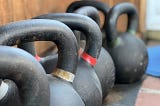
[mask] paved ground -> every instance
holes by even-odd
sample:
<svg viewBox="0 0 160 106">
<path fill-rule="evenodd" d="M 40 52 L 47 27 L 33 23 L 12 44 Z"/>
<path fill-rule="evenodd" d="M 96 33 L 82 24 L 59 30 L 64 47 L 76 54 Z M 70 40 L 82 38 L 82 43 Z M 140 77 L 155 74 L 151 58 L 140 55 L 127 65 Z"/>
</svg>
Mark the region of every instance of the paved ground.
<svg viewBox="0 0 160 106">
<path fill-rule="evenodd" d="M 160 95 L 160 79 L 150 76 L 145 76 L 145 78 L 141 81 L 134 84 L 126 85 L 115 85 L 115 87 L 114 88 L 106 98 L 104 102 L 104 106 L 160 106 L 160 99 L 159 101 Z"/>
<path fill-rule="evenodd" d="M 132 84 L 125 84 L 115 85 L 115 86 L 108 96 L 106 97 L 104 102 L 104 106 L 134 106 L 136 101 L 137 95 L 141 86 L 141 84 L 143 80 L 142 78 L 142 80 L 136 83 Z"/>
<path fill-rule="evenodd" d="M 143 81 L 143 83 L 139 91 L 135 105 L 136 106 L 160 106 L 160 98 L 159 100 L 160 96 L 160 79 L 158 78 L 153 77 L 149 76 Z"/>
</svg>

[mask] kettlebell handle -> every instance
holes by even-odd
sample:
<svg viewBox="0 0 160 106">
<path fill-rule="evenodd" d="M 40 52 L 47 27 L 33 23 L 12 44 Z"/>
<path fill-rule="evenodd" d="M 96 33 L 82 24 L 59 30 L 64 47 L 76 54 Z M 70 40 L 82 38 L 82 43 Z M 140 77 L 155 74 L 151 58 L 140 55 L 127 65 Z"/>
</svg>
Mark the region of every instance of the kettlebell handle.
<svg viewBox="0 0 160 106">
<path fill-rule="evenodd" d="M 86 16 L 78 14 L 68 13 L 56 13 L 52 14 L 46 14 L 35 17 L 33 18 L 40 19 L 46 19 L 57 20 L 62 22 L 68 26 L 73 30 L 78 30 L 84 32 L 84 34 L 86 37 L 86 43 L 85 52 L 91 56 L 95 58 L 97 58 L 99 55 L 101 49 L 102 41 L 102 35 L 98 25 L 91 19 Z"/>
<path fill-rule="evenodd" d="M 36 19 L 32 20 L 27 20 L 10 23 L 4 26 L 0 27 L 0 45 L 5 45 L 12 46 L 17 44 L 17 45 L 22 43 L 37 41 L 50 41 L 55 42 L 59 50 L 58 53 L 59 53 L 57 67 L 58 69 L 62 69 L 71 73 L 75 74 L 76 68 L 77 67 L 78 55 L 77 50 L 78 52 L 78 47 L 75 36 L 74 35 L 72 31 L 64 24 L 58 21 L 54 20 Z"/>
<path fill-rule="evenodd" d="M 22 101 L 24 106 L 48 106 L 50 105 L 50 101 L 49 96 L 50 98 L 49 85 L 48 80 L 45 72 L 41 65 L 35 60 L 33 56 L 23 50 L 20 49 L 1 45 L 0 48 L 0 58 L 1 56 L 0 63 L 0 78 L 4 79 L 9 79 L 14 81 L 18 87 L 21 95 Z M 0 79 L 0 83 L 3 81 Z M 12 30 L 11 32 L 13 32 Z"/>
<path fill-rule="evenodd" d="M 76 1 L 70 4 L 67 9 L 66 12 L 71 13 L 69 12 L 73 12 L 77 9 L 83 6 L 93 6 L 94 7 L 103 13 L 105 20 L 104 18 L 104 23 L 102 27 L 102 29 L 104 29 L 106 24 L 107 15 L 109 10 L 109 6 L 104 3 L 103 3 L 99 1 L 93 1 L 89 0 L 91 1 Z"/>
<path fill-rule="evenodd" d="M 92 19 L 100 26 L 100 21 L 99 14 L 96 8 L 91 6 L 84 6 L 80 8 L 79 8 L 73 12 L 80 14 L 90 17 Z"/>
<path fill-rule="evenodd" d="M 116 28 L 117 22 L 118 19 L 120 15 L 125 14 L 127 14 L 128 17 L 127 32 L 134 34 L 136 33 L 138 24 L 138 15 L 136 7 L 133 4 L 129 3 L 121 3 L 119 4 L 118 4 L 111 8 L 108 14 L 108 18 L 106 24 L 106 29 L 105 29 L 107 37 L 106 35 L 106 38 L 108 42 L 110 42 L 115 41 L 117 37 L 118 33 Z"/>
</svg>

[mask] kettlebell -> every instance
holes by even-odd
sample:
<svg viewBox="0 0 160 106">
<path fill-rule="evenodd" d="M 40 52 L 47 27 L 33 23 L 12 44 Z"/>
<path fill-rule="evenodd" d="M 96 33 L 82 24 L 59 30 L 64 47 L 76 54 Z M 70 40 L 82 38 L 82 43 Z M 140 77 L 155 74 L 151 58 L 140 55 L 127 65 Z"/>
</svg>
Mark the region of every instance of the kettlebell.
<svg viewBox="0 0 160 106">
<path fill-rule="evenodd" d="M 100 1 L 84 0 L 86 1 L 75 1 L 70 4 L 67 9 L 66 12 L 70 13 L 74 12 L 79 8 L 86 6 L 90 6 L 94 7 L 103 13 L 104 17 L 104 23 L 101 29 L 102 33 L 103 42 L 107 42 L 105 41 L 105 37 L 106 35 L 104 29 L 105 31 L 105 26 L 104 26 L 106 23 L 107 15 L 109 10 L 109 6 L 106 4 Z M 96 23 L 100 25 L 99 26 L 101 25 L 98 23 L 99 22 L 95 20 L 97 19 L 92 17 L 94 16 L 88 15 L 86 16 L 88 16 L 94 20 L 94 21 L 98 22 Z M 94 11 L 93 13 L 95 13 Z"/>
<path fill-rule="evenodd" d="M 47 74 L 51 73 L 56 65 L 56 62 L 52 60 L 55 60 L 57 57 L 57 55 L 47 56 L 44 58 L 39 57 L 36 53 L 34 48 L 34 44 L 31 42 L 27 43 L 24 44 L 24 43 L 19 44 L 18 47 L 27 51 L 33 55 L 41 64 L 45 70 Z M 106 19 L 106 15 L 108 11 L 108 6 L 105 4 L 99 1 L 75 1 L 77 2 L 73 2 L 68 8 L 67 12 L 72 12 L 78 8 L 82 6 L 91 6 L 95 7 L 99 10 L 102 11 L 105 17 L 105 21 Z M 88 11 L 87 15 L 88 16 L 90 17 L 97 22 L 98 26 L 100 23 L 98 18 L 96 15 L 92 14 L 98 11 L 94 9 L 94 11 L 93 8 L 90 9 L 94 12 L 90 13 L 92 12 L 89 12 L 90 10 L 87 9 L 86 11 Z M 81 40 L 81 42 L 80 42 L 80 37 L 79 32 L 78 34 L 76 30 L 75 32 L 76 38 L 77 38 L 78 44 L 83 46 L 85 45 L 83 43 L 84 43 L 82 40 L 86 39 L 85 38 L 85 36 L 81 35 Z M 103 35 L 103 42 L 106 42 L 104 38 L 105 38 L 105 33 L 101 34 Z M 104 32 L 104 26 L 102 28 L 102 32 Z M 104 20 L 104 25 L 105 25 L 106 20 L 105 22 Z M 111 83 L 110 85 L 112 86 Z M 53 65 L 50 65 L 51 64 Z"/>
<path fill-rule="evenodd" d="M 44 70 L 40 64 L 28 53 L 24 51 L 17 48 L 10 47 L 1 45 L 0 48 L 0 57 L 1 55 L 0 64 L 0 76 L 1 80 L 0 89 L 0 105 L 3 106 L 49 106 L 50 104 L 50 96 L 48 79 L 47 78 Z M 1 26 L 0 32 L 0 36 L 3 35 L 4 38 L 5 36 L 5 32 L 7 35 L 7 31 L 3 32 L 3 28 Z M 12 31 L 9 33 L 13 33 L 15 31 L 11 30 L 10 31 Z"/>
<path fill-rule="evenodd" d="M 35 20 L 30 20 L 20 21 L 8 24 L 2 27 L 0 27 L 1 36 L 0 37 L 0 44 L 2 45 L 6 45 L 11 46 L 17 44 L 17 45 L 22 42 L 27 43 L 25 42 L 44 41 L 50 41 L 55 42 L 58 47 L 58 61 L 57 66 L 53 72 L 53 73 L 47 75 L 49 81 L 50 91 L 50 106 L 85 106 L 82 100 L 78 94 L 74 89 L 72 85 L 76 71 L 77 64 L 78 60 L 77 51 L 77 44 L 76 39 L 72 31 L 64 24 L 58 21 L 53 20 L 33 19 Z M 27 68 L 31 69 L 33 68 L 29 67 Z M 46 97 L 42 95 L 44 99 Z M 45 105 L 43 104 L 43 106 L 47 106 Z M 43 93 L 42 91 L 40 94 Z"/>
<path fill-rule="evenodd" d="M 143 41 L 138 38 L 135 34 L 137 30 L 138 22 L 138 17 L 136 8 L 133 4 L 129 3 L 121 3 L 116 5 L 111 8 L 108 14 L 105 31 L 106 31 L 107 49 L 112 57 L 113 60 L 115 64 L 116 70 L 116 83 L 132 83 L 140 80 L 145 72 L 148 62 L 148 55 L 146 47 Z M 118 32 L 116 29 L 116 24 L 119 16 L 123 14 L 127 14 L 128 18 L 127 32 Z"/>
<path fill-rule="evenodd" d="M 99 80 L 93 67 L 96 64 L 97 58 L 99 55 L 99 54 L 101 47 L 102 41 L 102 37 L 101 32 L 98 26 L 93 20 L 86 16 L 77 14 L 69 13 L 57 13 L 53 14 L 47 14 L 35 17 L 33 18 L 44 19 L 48 19 L 57 20 L 62 22 L 68 26 L 73 30 L 83 31 L 86 36 L 87 43 L 84 51 L 79 59 L 76 76 L 75 75 L 75 80 L 73 81 L 73 85 L 76 90 L 79 94 L 84 102 L 86 106 L 101 106 L 102 104 L 102 94 L 101 85 Z"/>
<path fill-rule="evenodd" d="M 109 53 L 102 47 L 101 48 L 100 54 L 97 60 L 97 64 L 94 67 L 95 70 L 98 77 L 100 81 L 102 86 L 103 97 L 104 99 L 112 88 L 113 88 L 115 80 L 115 67 L 112 59 Z M 90 17 L 91 15 L 91 17 L 93 20 L 96 19 L 96 22 L 100 22 L 97 20 L 99 20 L 99 15 L 97 10 L 93 7 L 89 6 L 84 6 L 80 8 L 75 11 L 75 13 L 86 15 Z M 93 17 L 98 17 L 98 18 L 92 18 Z M 83 51 L 83 47 L 82 45 L 82 49 Z"/>
</svg>

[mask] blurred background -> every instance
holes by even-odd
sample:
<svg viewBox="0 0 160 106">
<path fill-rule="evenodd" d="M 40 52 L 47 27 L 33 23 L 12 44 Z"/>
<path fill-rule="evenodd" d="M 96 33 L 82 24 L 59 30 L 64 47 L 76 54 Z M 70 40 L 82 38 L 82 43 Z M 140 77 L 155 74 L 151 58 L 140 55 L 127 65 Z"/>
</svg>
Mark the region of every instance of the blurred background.
<svg viewBox="0 0 160 106">
<path fill-rule="evenodd" d="M 65 12 L 66 9 L 71 2 L 76 1 L 74 0 L 0 0 L 0 25 L 4 25 L 7 23 L 11 22 L 25 19 L 29 19 L 35 16 L 43 14 L 48 13 Z M 151 45 L 155 45 L 159 44 L 160 36 L 160 5 L 159 7 L 160 1 L 158 0 L 99 0 L 105 3 L 111 7 L 116 4 L 122 2 L 130 2 L 134 4 L 137 7 L 139 15 L 139 25 L 137 35 L 141 37 L 147 44 Z M 36 48 L 38 52 L 38 54 L 43 55 L 44 51 L 49 50 L 49 49 L 54 47 L 52 43 L 45 42 L 45 43 L 36 43 Z M 125 15 L 122 15 L 118 21 L 118 23 L 117 27 L 119 31 L 125 31 L 126 28 L 127 18 Z M 100 12 L 101 16 L 101 21 L 103 22 L 104 17 L 103 16 Z"/>
</svg>

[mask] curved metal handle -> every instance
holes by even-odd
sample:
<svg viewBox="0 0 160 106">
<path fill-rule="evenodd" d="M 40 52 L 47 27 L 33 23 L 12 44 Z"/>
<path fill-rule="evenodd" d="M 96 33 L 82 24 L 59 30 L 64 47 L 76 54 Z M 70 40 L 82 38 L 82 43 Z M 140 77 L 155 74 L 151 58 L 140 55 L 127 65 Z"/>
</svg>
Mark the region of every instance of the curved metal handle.
<svg viewBox="0 0 160 106">
<path fill-rule="evenodd" d="M 46 76 L 45 72 L 41 65 L 28 53 L 24 51 L 17 48 L 10 47 L 6 46 L 0 46 L 0 58 L 1 56 L 0 63 L 0 77 L 2 78 L 6 78 L 14 81 L 18 87 L 20 92 L 22 101 L 24 106 L 50 106 L 50 95 L 48 79 Z"/>
<path fill-rule="evenodd" d="M 117 21 L 119 16 L 123 14 L 127 14 L 128 16 L 128 22 L 127 31 L 130 32 L 135 33 L 137 29 L 138 23 L 138 19 L 136 7 L 132 4 L 130 3 L 121 3 L 116 5 L 112 8 L 111 8 L 108 14 L 108 20 L 107 18 L 106 28 L 105 30 L 107 35 L 106 37 L 108 42 L 110 42 L 114 41 L 117 37 L 118 33 L 116 29 Z"/>
<path fill-rule="evenodd" d="M 67 12 L 73 12 L 79 8 L 83 6 L 93 6 L 94 7 L 103 13 L 105 18 L 104 23 L 102 27 L 102 30 L 105 29 L 106 22 L 107 18 L 107 15 L 109 10 L 109 6 L 102 2 L 98 1 L 76 1 L 72 3 L 68 6 L 68 7 L 66 11 Z"/>
<path fill-rule="evenodd" d="M 68 13 L 57 13 L 53 14 L 46 14 L 39 16 L 33 18 L 44 19 L 48 19 L 57 20 L 62 22 L 69 26 L 72 30 L 78 30 L 84 32 L 84 33 L 86 37 L 86 43 L 85 52 L 91 56 L 95 58 L 97 58 L 99 55 L 101 49 L 102 43 L 102 34 L 100 30 L 98 25 L 91 19 L 86 16 L 78 14 Z"/>
<path fill-rule="evenodd" d="M 73 12 L 80 14 L 90 17 L 92 19 L 100 26 L 100 19 L 99 14 L 97 9 L 91 6 L 84 6 L 80 8 L 79 8 Z"/>
<path fill-rule="evenodd" d="M 25 42 L 42 41 L 51 41 L 55 42 L 59 50 L 58 52 L 59 54 L 57 68 L 59 68 L 68 71 L 72 73 L 75 73 L 77 65 L 78 58 L 77 53 L 77 44 L 76 39 L 72 31 L 64 24 L 60 22 L 53 20 L 35 19 L 33 20 L 28 20 L 16 22 L 11 23 L 4 26 L 0 27 L 0 44 L 3 45 L 7 45 L 11 46 L 12 45 L 19 44 L 22 42 L 27 43 Z"/>
</svg>

